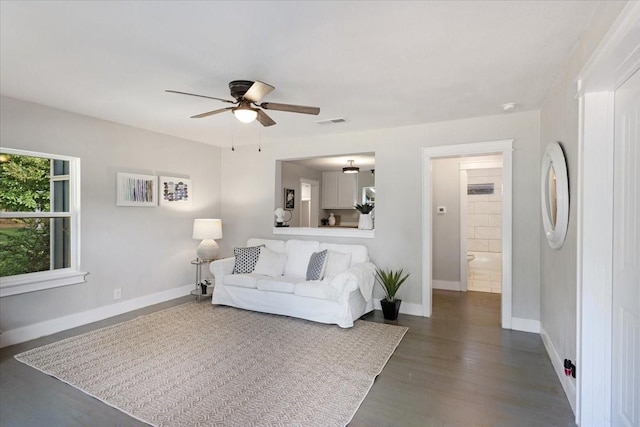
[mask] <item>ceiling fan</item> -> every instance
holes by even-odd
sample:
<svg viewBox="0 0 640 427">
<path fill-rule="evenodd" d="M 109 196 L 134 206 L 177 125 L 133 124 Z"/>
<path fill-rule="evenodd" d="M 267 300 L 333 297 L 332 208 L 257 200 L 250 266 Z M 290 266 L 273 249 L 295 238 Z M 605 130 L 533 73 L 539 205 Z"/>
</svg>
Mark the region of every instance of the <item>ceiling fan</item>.
<svg viewBox="0 0 640 427">
<path fill-rule="evenodd" d="M 263 110 L 272 110 L 317 115 L 319 114 L 320 108 L 314 107 L 268 102 L 258 103 L 263 97 L 275 89 L 273 86 L 259 81 L 235 80 L 229 83 L 230 92 L 235 101 L 214 97 L 171 90 L 166 90 L 166 92 L 212 99 L 236 105 L 235 106 L 215 110 L 192 116 L 191 118 L 203 118 L 230 110 L 238 120 L 245 123 L 249 123 L 256 119 L 265 127 L 277 124 L 273 119 L 266 114 Z"/>
</svg>

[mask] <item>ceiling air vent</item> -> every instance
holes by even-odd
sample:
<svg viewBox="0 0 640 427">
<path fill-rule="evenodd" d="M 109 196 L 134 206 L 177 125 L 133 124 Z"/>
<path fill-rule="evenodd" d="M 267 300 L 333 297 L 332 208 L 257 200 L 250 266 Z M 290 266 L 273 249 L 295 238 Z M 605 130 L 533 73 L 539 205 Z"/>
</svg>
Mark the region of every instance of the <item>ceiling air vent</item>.
<svg viewBox="0 0 640 427">
<path fill-rule="evenodd" d="M 322 125 L 329 125 L 343 123 L 347 121 L 345 118 L 332 118 L 334 119 L 329 119 L 316 121 L 317 124 Z"/>
</svg>

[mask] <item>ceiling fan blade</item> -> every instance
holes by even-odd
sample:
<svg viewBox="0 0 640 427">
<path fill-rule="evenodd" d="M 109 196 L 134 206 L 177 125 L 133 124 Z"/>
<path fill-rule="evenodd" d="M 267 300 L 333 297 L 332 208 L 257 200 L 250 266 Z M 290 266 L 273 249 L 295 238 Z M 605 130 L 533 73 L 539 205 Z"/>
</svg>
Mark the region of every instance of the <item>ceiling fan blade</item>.
<svg viewBox="0 0 640 427">
<path fill-rule="evenodd" d="M 275 89 L 274 87 L 268 84 L 259 81 L 255 81 L 243 96 L 244 99 L 253 102 L 257 102 L 261 99 L 266 95 Z"/>
<path fill-rule="evenodd" d="M 276 124 L 277 123 L 263 111 L 261 110 L 257 110 L 258 114 L 257 119 L 262 125 L 266 127 L 271 126 Z"/>
<path fill-rule="evenodd" d="M 193 96 L 210 99 L 218 100 L 224 102 L 235 104 L 236 104 L 236 102 L 220 98 L 195 94 L 183 92 L 172 90 L 165 90 L 165 92 L 179 94 Z"/>
<path fill-rule="evenodd" d="M 301 106 L 299 105 L 285 104 L 269 102 L 265 102 L 259 105 L 261 107 L 268 110 L 274 110 L 315 115 L 318 115 L 320 111 L 320 107 Z"/>
<path fill-rule="evenodd" d="M 220 113 L 231 110 L 236 107 L 226 107 L 228 108 L 219 109 L 207 112 L 193 116 L 190 117 L 192 118 L 202 118 L 206 117 Z"/>
</svg>

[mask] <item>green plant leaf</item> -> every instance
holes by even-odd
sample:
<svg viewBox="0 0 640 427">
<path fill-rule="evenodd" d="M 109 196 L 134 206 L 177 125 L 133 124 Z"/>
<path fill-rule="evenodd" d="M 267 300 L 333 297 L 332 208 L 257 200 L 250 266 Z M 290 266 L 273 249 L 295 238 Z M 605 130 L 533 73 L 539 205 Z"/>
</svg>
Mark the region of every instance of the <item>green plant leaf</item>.
<svg viewBox="0 0 640 427">
<path fill-rule="evenodd" d="M 410 275 L 409 273 L 403 276 L 403 269 L 397 270 L 380 268 L 376 269 L 375 276 L 376 281 L 380 284 L 385 292 L 387 301 L 394 301 L 396 293 L 400 287 Z"/>
<path fill-rule="evenodd" d="M 371 212 L 374 208 L 374 205 L 366 203 L 367 204 L 357 204 L 354 206 L 356 210 L 363 214 L 367 214 Z"/>
</svg>

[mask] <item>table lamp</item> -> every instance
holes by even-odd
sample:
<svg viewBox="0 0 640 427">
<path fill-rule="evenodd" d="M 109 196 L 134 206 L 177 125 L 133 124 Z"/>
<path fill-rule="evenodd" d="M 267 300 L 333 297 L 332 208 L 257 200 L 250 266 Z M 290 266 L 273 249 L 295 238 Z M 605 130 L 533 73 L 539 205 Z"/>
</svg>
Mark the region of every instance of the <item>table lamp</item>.
<svg viewBox="0 0 640 427">
<path fill-rule="evenodd" d="M 202 239 L 197 249 L 197 259 L 209 261 L 215 259 L 219 252 L 219 247 L 214 239 L 219 239 L 223 238 L 221 219 L 195 219 L 193 229 L 193 239 Z"/>
</svg>

